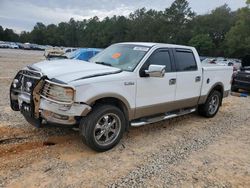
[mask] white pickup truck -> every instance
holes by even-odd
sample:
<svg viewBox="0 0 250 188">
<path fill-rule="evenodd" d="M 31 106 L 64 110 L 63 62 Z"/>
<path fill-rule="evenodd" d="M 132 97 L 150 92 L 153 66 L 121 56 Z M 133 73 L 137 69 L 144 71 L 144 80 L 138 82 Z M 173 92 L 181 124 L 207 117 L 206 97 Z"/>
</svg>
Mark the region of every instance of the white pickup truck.
<svg viewBox="0 0 250 188">
<path fill-rule="evenodd" d="M 70 126 L 78 126 L 81 134 L 85 139 L 87 144 L 96 151 L 105 151 L 115 146 L 120 140 L 125 130 L 132 126 L 140 126 L 198 111 L 202 115 L 206 117 L 214 117 L 222 103 L 222 99 L 229 95 L 231 77 L 233 72 L 232 67 L 211 65 L 202 66 L 197 51 L 192 47 L 176 45 L 153 43 L 119 43 L 110 46 L 87 62 L 75 60 L 67 60 L 43 61 L 26 67 L 18 72 L 10 88 L 10 98 L 12 110 L 21 111 L 28 122 L 38 127 L 55 124 Z"/>
</svg>

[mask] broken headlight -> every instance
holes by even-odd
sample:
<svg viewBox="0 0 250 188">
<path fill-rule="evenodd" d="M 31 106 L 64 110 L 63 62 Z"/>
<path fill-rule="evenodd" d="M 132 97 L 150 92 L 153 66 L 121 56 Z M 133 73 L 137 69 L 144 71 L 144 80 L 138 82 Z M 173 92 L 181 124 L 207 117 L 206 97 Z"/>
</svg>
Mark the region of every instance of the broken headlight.
<svg viewBox="0 0 250 188">
<path fill-rule="evenodd" d="M 41 96 L 49 100 L 51 100 L 55 102 L 59 102 L 61 103 L 68 104 L 73 103 L 74 99 L 74 88 L 69 86 L 55 83 L 48 81 L 46 81 L 44 86 L 42 92 Z"/>
</svg>

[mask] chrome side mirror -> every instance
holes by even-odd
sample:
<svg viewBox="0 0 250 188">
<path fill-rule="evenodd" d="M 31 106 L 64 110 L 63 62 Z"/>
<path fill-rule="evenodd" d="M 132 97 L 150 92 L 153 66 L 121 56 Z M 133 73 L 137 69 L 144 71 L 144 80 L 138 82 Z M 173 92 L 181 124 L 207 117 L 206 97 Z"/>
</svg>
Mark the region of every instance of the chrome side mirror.
<svg viewBox="0 0 250 188">
<path fill-rule="evenodd" d="M 145 72 L 148 76 L 149 74 L 149 77 L 160 77 L 160 78 L 164 77 L 165 73 L 165 67 L 167 66 L 159 65 L 150 65 L 147 71 L 146 69 Z"/>
</svg>

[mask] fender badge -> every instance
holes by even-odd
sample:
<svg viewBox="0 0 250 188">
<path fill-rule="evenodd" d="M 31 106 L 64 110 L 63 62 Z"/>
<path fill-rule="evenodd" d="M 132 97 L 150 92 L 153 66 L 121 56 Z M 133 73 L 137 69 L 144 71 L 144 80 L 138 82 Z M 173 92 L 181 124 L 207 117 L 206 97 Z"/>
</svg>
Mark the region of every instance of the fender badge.
<svg viewBox="0 0 250 188">
<path fill-rule="evenodd" d="M 135 83 L 133 82 L 124 82 L 125 87 L 126 86 L 135 85 Z"/>
</svg>

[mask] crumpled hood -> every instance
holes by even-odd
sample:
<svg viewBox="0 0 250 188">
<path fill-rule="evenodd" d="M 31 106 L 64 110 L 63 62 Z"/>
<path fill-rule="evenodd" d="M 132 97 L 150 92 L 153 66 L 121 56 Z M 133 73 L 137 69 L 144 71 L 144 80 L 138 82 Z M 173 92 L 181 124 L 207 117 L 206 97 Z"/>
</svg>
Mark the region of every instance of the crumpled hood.
<svg viewBox="0 0 250 188">
<path fill-rule="evenodd" d="M 120 69 L 103 65 L 88 62 L 76 60 L 70 60 L 66 59 L 68 60 L 60 60 L 44 61 L 31 65 L 32 68 L 37 70 L 41 72 L 45 75 L 50 79 L 56 79 L 66 83 L 67 83 L 83 78 L 81 79 L 92 77 L 103 75 L 118 73 Z"/>
</svg>

